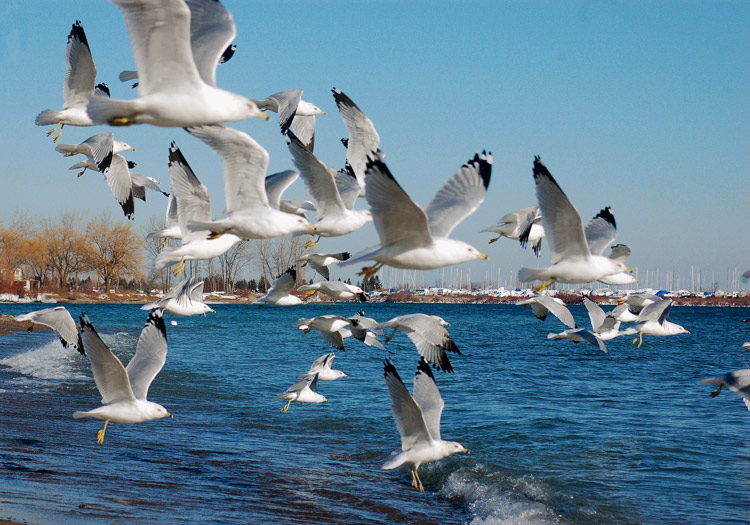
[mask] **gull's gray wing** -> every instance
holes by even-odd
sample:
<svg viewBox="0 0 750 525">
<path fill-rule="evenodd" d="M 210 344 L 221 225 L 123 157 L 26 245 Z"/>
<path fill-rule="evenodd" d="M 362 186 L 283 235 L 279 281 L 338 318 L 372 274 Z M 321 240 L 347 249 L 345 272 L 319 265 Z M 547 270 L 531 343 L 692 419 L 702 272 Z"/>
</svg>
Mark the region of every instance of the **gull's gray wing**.
<svg viewBox="0 0 750 525">
<path fill-rule="evenodd" d="M 446 352 L 450 351 L 461 355 L 460 351 L 447 331 L 435 317 L 419 313 L 405 315 L 394 318 L 377 326 L 381 329 L 392 327 L 404 332 L 416 347 L 420 355 L 429 363 L 446 372 L 454 372 Z"/>
<path fill-rule="evenodd" d="M 129 363 L 126 369 L 134 396 L 138 399 L 146 399 L 149 387 L 153 380 L 161 370 L 166 360 L 167 348 L 166 330 L 161 310 L 155 309 L 150 312 L 138 341 L 135 354 Z"/>
<path fill-rule="evenodd" d="M 16 316 L 15 320 L 19 322 L 28 321 L 46 326 L 52 329 L 58 337 L 64 348 L 71 347 L 83 355 L 86 355 L 82 341 L 74 320 L 68 311 L 65 307 L 60 306 L 58 307 L 44 309 Z"/>
<path fill-rule="evenodd" d="M 367 163 L 366 178 L 367 190 L 366 197 L 371 209 L 374 224 L 379 236 L 381 246 L 387 246 L 398 243 L 404 243 L 414 248 L 431 245 L 433 241 L 428 224 L 428 217 L 424 210 L 411 199 L 397 182 L 384 162 L 384 155 L 379 151 Z"/>
<path fill-rule="evenodd" d="M 576 323 L 571 313 L 568 308 L 554 300 L 552 297 L 545 295 L 540 295 L 534 298 L 534 299 L 567 326 L 570 328 L 576 328 Z"/>
<path fill-rule="evenodd" d="M 673 302 L 671 299 L 662 299 L 644 307 L 639 313 L 637 322 L 652 321 L 657 321 L 660 325 L 668 318 Z"/>
<path fill-rule="evenodd" d="M 311 151 L 314 149 L 315 133 L 316 119 L 315 115 L 311 115 L 307 116 L 303 115 L 295 115 L 292 121 L 292 128 L 295 134 L 298 138 L 305 146 L 305 147 Z"/>
<path fill-rule="evenodd" d="M 124 70 L 122 71 L 121 71 L 118 77 L 121 82 L 127 82 L 129 81 L 138 79 L 138 72 L 133 70 Z"/>
<path fill-rule="evenodd" d="M 191 302 L 195 301 L 196 302 L 203 302 L 203 297 L 204 281 L 200 281 L 190 286 L 188 296 Z"/>
<path fill-rule="evenodd" d="M 81 145 L 85 145 L 89 148 L 92 159 L 98 170 L 103 173 L 110 167 L 113 157 L 114 134 L 110 132 L 106 132 L 97 134 L 86 139 Z"/>
<path fill-rule="evenodd" d="M 92 367 L 92 373 L 96 384 L 102 396 L 102 403 L 107 404 L 125 401 L 135 401 L 135 397 L 126 371 L 119 359 L 115 356 L 101 339 L 86 315 L 82 314 L 80 318 L 82 340 Z"/>
<path fill-rule="evenodd" d="M 169 152 L 169 163 L 170 183 L 172 194 L 177 202 L 177 208 L 178 222 L 184 244 L 194 239 L 206 237 L 204 233 L 198 232 L 191 232 L 187 227 L 188 221 L 211 221 L 211 203 L 207 188 L 198 179 L 192 170 L 178 147 L 172 141 Z"/>
<path fill-rule="evenodd" d="M 337 88 L 332 89 L 334 99 L 349 134 L 347 146 L 347 162 L 351 167 L 361 187 L 361 195 L 365 190 L 365 176 L 369 157 L 379 149 L 380 138 L 372 122 L 350 98 Z"/>
<path fill-rule="evenodd" d="M 267 98 L 272 100 L 276 105 L 280 126 L 282 134 L 286 134 L 290 127 L 295 116 L 303 91 L 301 90 L 289 90 L 271 95 Z"/>
<path fill-rule="evenodd" d="M 605 320 L 606 315 L 603 309 L 599 305 L 592 301 L 588 297 L 584 297 L 584 304 L 588 312 L 589 317 L 593 331 L 596 332 L 601 332 L 601 327 Z"/>
<path fill-rule="evenodd" d="M 292 385 L 283 393 L 275 398 L 274 399 L 283 399 L 285 394 L 297 394 L 297 398 L 303 389 L 308 387 L 313 388 L 313 381 L 317 387 L 317 380 L 318 374 L 316 373 L 314 377 L 306 377 L 297 382 Z"/>
<path fill-rule="evenodd" d="M 308 261 L 308 264 L 327 281 L 330 279 L 330 275 L 329 268 L 326 266 L 320 265 L 312 261 Z"/>
<path fill-rule="evenodd" d="M 611 252 L 608 257 L 616 261 L 620 262 L 624 264 L 626 259 L 631 255 L 631 249 L 627 245 L 621 244 L 611 245 Z"/>
<path fill-rule="evenodd" d="M 138 92 L 141 97 L 154 92 L 163 92 L 180 91 L 184 85 L 198 85 L 203 82 L 198 72 L 191 47 L 190 36 L 190 9 L 183 0 L 112 0 L 122 12 L 126 24 L 139 78 Z"/>
<path fill-rule="evenodd" d="M 422 410 L 413 397 L 409 393 L 391 360 L 385 360 L 384 365 L 385 380 L 391 399 L 391 408 L 395 423 L 401 438 L 401 448 L 405 451 L 416 445 L 430 443 L 433 439 L 425 422 Z"/>
<path fill-rule="evenodd" d="M 616 223 L 610 207 L 605 207 L 586 225 L 585 230 L 586 239 L 590 252 L 595 255 L 602 255 L 606 249 L 616 239 Z"/>
<path fill-rule="evenodd" d="M 291 266 L 289 269 L 274 280 L 271 287 L 266 294 L 269 296 L 278 296 L 282 297 L 288 295 L 294 287 L 296 283 L 296 270 Z"/>
<path fill-rule="evenodd" d="M 280 209 L 280 205 L 281 197 L 284 192 L 299 176 L 298 172 L 291 170 L 286 170 L 281 172 L 266 176 L 264 184 L 267 196 L 270 206 L 276 209 Z"/>
<path fill-rule="evenodd" d="M 336 186 L 345 207 L 350 210 L 354 209 L 355 202 L 359 195 L 360 190 L 360 186 L 350 166 L 347 166 L 347 169 L 337 171 L 333 174 Z"/>
<path fill-rule="evenodd" d="M 563 259 L 587 259 L 590 255 L 580 215 L 542 162 L 539 157 L 535 157 L 533 170 L 533 174 L 536 186 L 536 194 L 546 235 L 549 239 L 552 253 L 551 261 L 553 265 Z"/>
<path fill-rule="evenodd" d="M 139 199 L 145 202 L 146 200 L 146 188 L 143 186 L 138 184 L 134 181 L 132 181 L 132 186 L 133 196 L 135 199 Z M 131 179 L 132 180 L 132 176 Z"/>
<path fill-rule="evenodd" d="M 436 440 L 441 439 L 440 430 L 441 415 L 444 407 L 444 403 L 436 384 L 434 376 L 424 358 L 421 358 L 419 362 L 413 385 L 413 397 L 421 409 L 425 423 L 432 438 Z"/>
<path fill-rule="evenodd" d="M 188 132 L 200 139 L 212 148 L 222 158 L 226 209 L 227 213 L 240 212 L 245 209 L 271 208 L 266 194 L 265 179 L 269 158 L 267 151 L 246 133 L 223 125 L 209 125 L 186 128 Z"/>
<path fill-rule="evenodd" d="M 428 217 L 430 231 L 434 237 L 448 237 L 457 224 L 463 220 L 476 210 L 483 201 L 490 181 L 492 162 L 492 155 L 483 151 L 481 155 L 477 154 L 459 169 L 438 192 L 425 210 Z"/>
<path fill-rule="evenodd" d="M 153 178 L 145 176 L 139 173 L 135 173 L 131 172 L 131 179 L 134 184 L 150 190 L 164 194 L 165 196 L 169 195 L 161 189 Z"/>
<path fill-rule="evenodd" d="M 317 328 L 313 326 L 325 341 L 333 347 L 339 350 L 345 350 L 342 335 L 338 331 L 332 332 L 326 330 L 322 330 Z"/>
<path fill-rule="evenodd" d="M 605 353 L 608 353 L 606 346 L 602 340 L 593 333 L 585 329 L 579 328 L 577 329 L 569 330 L 565 332 L 577 335 L 584 341 L 589 344 L 596 346 Z"/>
<path fill-rule="evenodd" d="M 76 21 L 73 25 L 68 37 L 66 52 L 66 71 L 65 80 L 63 85 L 64 109 L 76 106 L 85 107 L 94 92 L 96 70 L 87 39 L 80 21 Z"/>
<path fill-rule="evenodd" d="M 337 188 L 333 177 L 329 170 L 311 151 L 306 148 L 291 131 L 286 133 L 289 139 L 288 146 L 293 158 L 293 162 L 299 171 L 307 191 L 311 197 L 316 208 L 316 216 L 319 220 L 327 216 L 334 216 L 344 214 L 346 209 Z"/>
<path fill-rule="evenodd" d="M 118 154 L 114 154 L 112 158 L 111 164 L 103 173 L 112 193 L 122 208 L 125 216 L 129 219 L 133 220 L 134 210 L 134 200 L 132 180 L 126 159 Z"/>
<path fill-rule="evenodd" d="M 231 14 L 218 0 L 185 0 L 190 9 L 190 43 L 195 65 L 201 78 L 206 84 L 216 86 L 215 72 L 217 67 L 222 61 L 223 56 L 236 35 L 236 29 Z"/>
</svg>

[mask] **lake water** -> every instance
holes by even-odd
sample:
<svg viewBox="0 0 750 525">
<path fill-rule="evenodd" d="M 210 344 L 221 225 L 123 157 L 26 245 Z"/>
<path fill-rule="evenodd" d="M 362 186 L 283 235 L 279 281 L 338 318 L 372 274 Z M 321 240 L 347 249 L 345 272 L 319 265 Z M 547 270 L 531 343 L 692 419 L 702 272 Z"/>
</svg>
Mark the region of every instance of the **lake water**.
<svg viewBox="0 0 750 525">
<path fill-rule="evenodd" d="M 426 492 L 414 491 L 408 470 L 383 471 L 380 467 L 390 452 L 400 447 L 383 375 L 384 352 L 349 339 L 333 363 L 350 377 L 318 385 L 329 402 L 315 405 L 293 404 L 287 413 L 279 413 L 284 401 L 275 400 L 317 357 L 331 350 L 316 333 L 304 334 L 292 326 L 298 318 L 326 314 L 354 315 L 358 303 L 258 309 L 247 305 L 215 305 L 216 315 L 180 319 L 166 314 L 169 349 L 166 365 L 151 387 L 148 398 L 165 406 L 175 417 L 135 425 L 109 424 L 103 446 L 95 442 L 100 420 L 73 420 L 72 412 L 98 407 L 100 402 L 87 359 L 62 347 L 51 332 L 21 332 L 0 338 L 0 518 L 44 523 L 141 521 L 146 523 L 311 522 L 570 523 L 748 523 L 750 514 L 750 413 L 737 395 L 727 389 L 714 400 L 708 394 L 714 387 L 696 385 L 700 379 L 747 367 L 750 356 L 740 345 L 750 339 L 750 308 L 674 307 L 671 318 L 693 334 L 646 340 L 640 350 L 624 338 L 609 342 L 609 357 L 592 346 L 547 340 L 547 333 L 564 329 L 556 319 L 536 320 L 527 306 L 493 305 L 364 304 L 367 315 L 382 321 L 414 311 L 439 315 L 451 323 L 449 330 L 464 356 L 450 356 L 456 374 L 434 373 L 445 403 L 442 421 L 442 438 L 458 441 L 471 451 L 419 468 Z M 75 318 L 84 311 L 114 352 L 127 364 L 147 314 L 134 305 L 68 305 Z M 409 389 L 419 357 L 410 341 L 400 332 L 386 347 Z M 0 305 L 0 313 L 19 314 L 45 305 Z M 571 307 L 580 326 L 589 326 L 583 306 Z"/>
</svg>

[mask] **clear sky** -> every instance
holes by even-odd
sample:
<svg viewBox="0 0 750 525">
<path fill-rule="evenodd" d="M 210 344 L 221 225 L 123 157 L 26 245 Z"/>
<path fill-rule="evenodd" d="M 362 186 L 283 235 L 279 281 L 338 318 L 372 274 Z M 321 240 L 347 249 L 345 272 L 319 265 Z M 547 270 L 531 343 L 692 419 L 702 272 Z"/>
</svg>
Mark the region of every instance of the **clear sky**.
<svg viewBox="0 0 750 525">
<path fill-rule="evenodd" d="M 237 53 L 217 71 L 218 86 L 258 99 L 284 89 L 304 89 L 304 97 L 329 113 L 318 118 L 315 153 L 326 164 L 342 167 L 346 154 L 338 139 L 347 135 L 329 90 L 338 86 L 361 107 L 377 127 L 391 172 L 414 200 L 424 206 L 461 164 L 483 148 L 495 155 L 492 179 L 484 205 L 451 235 L 472 243 L 491 258 L 458 267 L 476 281 L 486 274 L 507 279 L 521 266 L 549 265 L 549 251 L 545 242 L 540 260 L 507 239 L 487 246 L 491 234 L 478 232 L 509 211 L 536 203 L 531 165 L 538 153 L 586 221 L 604 206 L 611 206 L 618 224 L 618 240 L 634 249 L 628 265 L 642 269 L 680 272 L 682 288 L 688 286 L 691 268 L 725 282 L 727 269 L 750 270 L 750 243 L 746 235 L 750 214 L 750 3 L 745 1 L 699 2 L 448 2 L 404 1 L 336 2 L 252 2 L 224 0 L 237 25 Z M 69 1 L 50 2 L 7 1 L 0 3 L 3 72 L 0 221 L 9 223 L 16 208 L 44 218 L 69 210 L 88 210 L 90 217 L 109 209 L 114 220 L 126 221 L 103 180 L 94 172 L 77 179 L 42 127 L 34 126 L 35 115 L 44 108 L 61 109 L 67 33 L 76 18 L 82 21 L 98 71 L 97 80 L 109 83 L 113 98 L 132 98 L 136 92 L 116 78 L 121 69 L 135 69 L 122 15 L 109 1 Z M 156 178 L 168 189 L 167 150 L 174 139 L 212 195 L 215 217 L 223 211 L 222 165 L 210 149 L 182 130 L 141 126 L 114 129 L 116 137 L 137 148 L 127 156 L 138 163 L 137 171 Z M 230 124 L 252 135 L 270 152 L 270 173 L 294 167 L 274 116 L 274 122 L 252 120 Z M 323 239 L 319 251 L 358 250 L 378 242 L 370 224 L 358 233 L 338 239 Z M 136 226 L 143 228 L 151 216 L 163 216 L 166 198 L 150 192 L 147 203 L 136 201 Z M 77 143 L 106 128 L 65 128 L 60 142 Z M 300 180 L 289 194 L 304 196 Z"/>
</svg>

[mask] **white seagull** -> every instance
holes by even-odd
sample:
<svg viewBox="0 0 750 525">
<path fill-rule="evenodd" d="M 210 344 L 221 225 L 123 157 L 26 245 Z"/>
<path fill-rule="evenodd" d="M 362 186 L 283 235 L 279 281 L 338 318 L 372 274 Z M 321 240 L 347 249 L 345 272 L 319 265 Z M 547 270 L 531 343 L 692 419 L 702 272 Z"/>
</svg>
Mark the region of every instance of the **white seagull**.
<svg viewBox="0 0 750 525">
<path fill-rule="evenodd" d="M 103 406 L 92 410 L 74 412 L 73 417 L 77 419 L 89 417 L 104 420 L 104 426 L 97 434 L 97 443 L 102 444 L 109 421 L 120 423 L 137 423 L 172 416 L 164 407 L 146 399 L 149 387 L 164 365 L 167 352 L 166 330 L 161 314 L 157 309 L 150 313 L 138 340 L 135 354 L 126 368 L 101 339 L 85 314 L 80 317 L 82 339 L 92 366 L 93 377 L 102 396 Z"/>
<path fill-rule="evenodd" d="M 298 291 L 305 292 L 307 296 L 311 296 L 318 292 L 325 294 L 338 299 L 351 299 L 356 298 L 361 302 L 367 302 L 367 296 L 363 290 L 357 286 L 345 283 L 341 281 L 322 281 L 298 287 Z"/>
<path fill-rule="evenodd" d="M 519 302 L 518 305 L 531 305 L 533 315 L 542 321 L 544 321 L 550 312 L 569 328 L 577 328 L 576 323 L 571 313 L 562 300 L 545 294 L 542 294 Z"/>
<path fill-rule="evenodd" d="M 455 453 L 468 453 L 469 451 L 457 442 L 441 440 L 440 423 L 444 403 L 437 387 L 433 374 L 424 359 L 420 359 L 414 381 L 413 396 L 409 394 L 395 367 L 391 361 L 384 361 L 385 380 L 391 399 L 391 408 L 395 423 L 401 438 L 401 450 L 393 451 L 381 468 L 385 469 L 393 469 L 407 463 L 411 464 L 412 486 L 424 493 L 424 488 L 418 474 L 418 469 L 421 464 L 436 461 Z"/>
<path fill-rule="evenodd" d="M 345 235 L 357 230 L 373 219 L 369 210 L 355 210 L 354 205 L 356 198 L 356 192 L 347 196 L 341 193 L 336 181 L 335 173 L 326 166 L 292 133 L 288 131 L 287 136 L 290 141 L 288 145 L 295 165 L 299 171 L 314 205 L 317 222 L 315 226 L 318 237 L 332 237 Z M 313 241 L 309 241 L 306 246 L 313 247 L 317 243 Z"/>
<path fill-rule="evenodd" d="M 207 188 L 198 179 L 192 170 L 178 147 L 172 141 L 169 153 L 169 166 L 171 194 L 177 201 L 177 220 L 181 233 L 182 245 L 178 247 L 165 246 L 155 258 L 154 267 L 158 270 L 168 265 L 178 263 L 173 273 L 178 276 L 184 269 L 186 261 L 210 259 L 223 254 L 240 241 L 240 237 L 232 234 L 226 234 L 214 239 L 207 238 L 209 231 L 188 231 L 187 223 L 191 221 L 211 221 L 211 203 Z"/>
<path fill-rule="evenodd" d="M 335 353 L 329 353 L 320 357 L 313 362 L 309 370 L 306 374 L 300 374 L 296 377 L 300 379 L 311 378 L 317 375 L 319 381 L 332 381 L 344 377 L 348 377 L 346 374 L 339 370 L 331 369 L 332 362 L 335 357 Z"/>
<path fill-rule="evenodd" d="M 718 396 L 725 385 L 741 396 L 749 411 L 750 409 L 750 369 L 742 369 L 723 375 L 725 376 L 704 379 L 698 383 L 699 385 L 706 384 L 718 385 L 719 389 L 711 393 L 712 398 Z"/>
<path fill-rule="evenodd" d="M 492 155 L 488 153 L 477 154 L 459 169 L 439 191 L 425 210 L 413 202 L 393 177 L 383 160 L 382 152 L 378 152 L 368 163 L 366 181 L 368 189 L 366 195 L 380 240 L 380 245 L 362 251 L 342 264 L 350 264 L 366 260 L 375 260 L 378 264 L 364 269 L 358 274 L 370 278 L 384 265 L 406 269 L 432 269 L 477 259 L 487 259 L 487 256 L 468 244 L 448 237 L 456 225 L 476 210 L 484 199 L 491 175 Z"/>
<path fill-rule="evenodd" d="M 584 304 L 587 309 L 593 332 L 600 340 L 607 341 L 621 336 L 628 335 L 624 332 L 619 330 L 621 322 L 615 316 L 613 312 L 607 313 L 597 304 L 587 297 L 584 297 Z"/>
<path fill-rule="evenodd" d="M 606 207 L 590 223 L 591 227 L 585 233 L 580 215 L 542 162 L 539 157 L 535 157 L 533 170 L 537 197 L 546 236 L 549 240 L 552 254 L 552 266 L 540 269 L 521 268 L 518 273 L 519 282 L 528 282 L 539 280 L 544 281 L 542 285 L 537 286 L 536 291 L 540 291 L 553 282 L 573 283 L 592 282 L 607 276 L 623 272 L 631 272 L 624 264 L 599 254 L 614 240 L 616 233 L 615 219 Z"/>
<path fill-rule="evenodd" d="M 264 239 L 278 237 L 292 233 L 312 233 L 315 229 L 306 218 L 281 211 L 271 206 L 265 189 L 265 179 L 269 158 L 267 151 L 247 134 L 223 125 L 191 127 L 188 131 L 211 147 L 222 158 L 226 209 L 227 217 L 214 221 L 194 221 L 187 226 L 193 230 L 210 230 L 212 237 L 218 237 L 226 233 L 231 233 L 245 239 Z"/>
<path fill-rule="evenodd" d="M 66 73 L 63 88 L 64 103 L 62 111 L 47 109 L 39 113 L 34 121 L 37 126 L 55 125 L 46 135 L 50 136 L 59 126 L 60 130 L 54 138 L 54 143 L 58 140 L 65 125 L 80 126 L 90 126 L 95 125 L 87 114 L 86 107 L 91 97 L 97 94 L 105 98 L 109 96 L 109 92 L 105 83 L 95 87 L 96 70 L 87 39 L 80 21 L 76 21 L 73 25 L 67 39 L 66 58 Z"/>
<path fill-rule="evenodd" d="M 303 262 L 302 267 L 309 265 L 327 281 L 330 279 L 329 269 L 328 267 L 332 264 L 336 264 L 348 260 L 352 255 L 348 252 L 342 252 L 340 253 L 312 253 L 306 254 L 297 259 L 297 262 Z"/>
<path fill-rule="evenodd" d="M 446 352 L 452 352 L 462 356 L 460 351 L 445 327 L 450 324 L 438 316 L 417 313 L 399 316 L 378 325 L 377 329 L 393 328 L 393 332 L 385 340 L 387 344 L 394 337 L 397 331 L 403 331 L 416 347 L 420 356 L 433 366 L 446 372 L 454 372 Z"/>
<path fill-rule="evenodd" d="M 256 300 L 251 304 L 258 304 L 260 309 L 267 304 L 271 304 L 281 306 L 287 306 L 301 304 L 303 301 L 298 297 L 291 294 L 292 289 L 295 287 L 297 274 L 295 268 L 291 267 L 272 282 L 272 285 L 265 295 Z"/>
<path fill-rule="evenodd" d="M 353 172 L 360 187 L 359 196 L 365 196 L 365 180 L 368 158 L 371 154 L 379 149 L 380 138 L 372 122 L 350 98 L 339 89 L 332 89 L 334 99 L 348 132 L 349 136 L 344 142 L 347 149 L 346 162 Z"/>
<path fill-rule="evenodd" d="M 273 111 L 279 115 L 279 123 L 282 134 L 286 134 L 291 127 L 298 138 L 311 152 L 314 148 L 314 138 L 316 121 L 314 115 L 323 115 L 327 113 L 311 103 L 301 99 L 303 90 L 289 90 L 271 95 L 264 100 L 252 100 L 259 108 Z"/>
<path fill-rule="evenodd" d="M 70 347 L 76 350 L 83 355 L 86 355 L 81 337 L 77 329 L 75 322 L 69 312 L 65 307 L 59 306 L 60 307 L 49 308 L 15 316 L 15 321 L 20 322 L 29 321 L 32 323 L 28 329 L 29 332 L 33 331 L 34 324 L 42 325 L 51 328 L 58 337 L 64 348 Z"/>
<path fill-rule="evenodd" d="M 634 327 L 626 330 L 627 334 L 637 333 L 639 336 L 632 340 L 633 345 L 637 340 L 639 349 L 643 342 L 643 335 L 662 336 L 668 336 L 682 334 L 690 334 L 690 332 L 680 325 L 668 321 L 669 314 L 674 301 L 670 299 L 662 299 L 644 307 L 639 314 L 638 319 Z"/>
<path fill-rule="evenodd" d="M 632 273 L 624 272 L 620 272 L 620 273 L 609 275 L 600 279 L 599 281 L 605 284 L 614 285 L 624 285 L 638 283 Z M 625 264 L 625 262 L 632 252 L 632 250 L 627 245 L 621 244 L 611 245 L 611 250 L 608 256 L 609 258 Z"/>
<path fill-rule="evenodd" d="M 315 392 L 318 381 L 318 373 L 312 377 L 308 377 L 297 382 L 291 386 L 283 393 L 273 399 L 283 399 L 287 400 L 286 405 L 279 411 L 283 413 L 289 410 L 291 402 L 310 403 L 320 403 L 328 401 L 325 397 Z"/>
<path fill-rule="evenodd" d="M 542 241 L 545 235 L 545 233 L 540 212 L 538 206 L 530 206 L 509 213 L 503 216 L 496 225 L 480 231 L 487 232 L 499 233 L 498 237 L 490 240 L 489 243 L 493 243 L 504 237 L 514 240 L 519 240 L 523 248 L 527 243 L 531 243 L 532 250 L 537 257 L 540 255 Z"/>
<path fill-rule="evenodd" d="M 63 154 L 66 157 L 82 154 L 86 156 L 90 163 L 82 164 L 80 167 L 93 170 L 103 172 L 111 165 L 112 156 L 130 150 L 135 152 L 135 148 L 122 141 L 114 140 L 114 134 L 110 132 L 104 132 L 90 137 L 78 144 L 60 144 L 55 147 L 56 151 Z M 80 177 L 83 173 L 83 171 L 77 175 Z M 77 164 L 76 166 L 69 168 L 79 167 Z"/>
<path fill-rule="evenodd" d="M 207 27 L 205 36 L 206 52 L 201 56 L 194 56 L 190 31 L 191 10 L 183 0 L 112 0 L 122 12 L 128 31 L 139 79 L 138 91 L 139 97 L 133 100 L 116 100 L 98 96 L 91 97 L 87 106 L 88 115 L 95 124 L 128 125 L 142 123 L 171 127 L 187 127 L 243 120 L 253 117 L 269 119 L 249 98 L 217 88 L 215 84 L 215 69 L 223 53 L 236 34 L 236 29 L 230 13 L 216 0 L 196 0 L 193 5 L 201 4 L 215 10 L 214 23 Z"/>
<path fill-rule="evenodd" d="M 345 350 L 342 335 L 340 332 L 343 328 L 348 328 L 351 322 L 347 319 L 337 315 L 325 315 L 312 318 L 301 318 L 295 323 L 295 327 L 297 327 L 307 335 L 313 327 L 323 338 L 327 342 L 333 347 L 339 350 Z"/>
<path fill-rule="evenodd" d="M 203 295 L 204 281 L 196 282 L 191 278 L 178 283 L 171 288 L 161 299 L 155 302 L 142 306 L 141 310 L 151 310 L 155 308 L 161 309 L 174 315 L 183 316 L 189 316 L 210 313 L 215 313 L 215 311 L 203 302 Z"/>
</svg>

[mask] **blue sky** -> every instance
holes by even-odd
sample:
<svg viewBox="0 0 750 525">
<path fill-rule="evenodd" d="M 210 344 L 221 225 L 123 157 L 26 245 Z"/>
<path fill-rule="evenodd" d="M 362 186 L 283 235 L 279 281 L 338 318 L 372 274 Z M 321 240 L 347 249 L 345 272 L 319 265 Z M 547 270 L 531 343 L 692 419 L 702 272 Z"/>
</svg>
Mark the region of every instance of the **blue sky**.
<svg viewBox="0 0 750 525">
<path fill-rule="evenodd" d="M 478 233 L 506 212 L 535 203 L 531 160 L 538 153 L 586 221 L 604 206 L 612 206 L 618 225 L 618 241 L 632 246 L 631 267 L 680 273 L 683 288 L 689 283 L 691 267 L 724 282 L 728 268 L 750 269 L 750 243 L 746 240 L 750 195 L 750 50 L 748 2 L 346 2 L 251 2 L 224 0 L 237 25 L 237 53 L 217 74 L 219 86 L 257 99 L 285 89 L 305 89 L 304 97 L 329 113 L 318 118 L 315 154 L 329 165 L 343 166 L 345 153 L 338 139 L 347 135 L 329 91 L 335 86 L 347 93 L 374 121 L 392 173 L 413 199 L 424 206 L 453 172 L 476 152 L 487 148 L 494 156 L 493 176 L 484 205 L 454 231 L 453 236 L 471 242 L 491 258 L 458 267 L 476 281 L 486 274 L 506 279 L 521 266 L 549 265 L 549 251 L 545 243 L 540 260 L 507 239 L 488 246 L 490 234 Z M 117 80 L 118 71 L 135 68 L 122 16 L 112 3 L 101 1 L 1 2 L 1 58 L 4 71 L 0 221 L 9 223 L 16 208 L 44 218 L 69 210 L 85 210 L 92 216 L 108 210 L 115 221 L 125 220 L 100 175 L 88 173 L 78 180 L 43 129 L 34 125 L 34 118 L 41 109 L 61 107 L 66 37 L 74 20 L 82 20 L 101 81 L 109 83 L 113 98 L 134 98 L 135 92 Z M 138 149 L 127 156 L 138 163 L 138 171 L 168 183 L 167 152 L 174 139 L 212 195 L 215 217 L 224 210 L 220 162 L 210 149 L 180 129 L 134 127 L 114 130 L 116 135 Z M 255 119 L 231 125 L 250 134 L 270 152 L 270 173 L 294 167 L 274 117 L 272 124 Z M 378 242 L 372 225 L 354 235 L 320 242 L 321 251 L 357 250 Z M 143 227 L 150 217 L 163 215 L 165 199 L 150 193 L 147 203 L 136 202 L 136 226 Z M 77 143 L 105 128 L 65 128 L 60 142 Z M 303 196 L 300 180 L 290 193 Z"/>
</svg>

